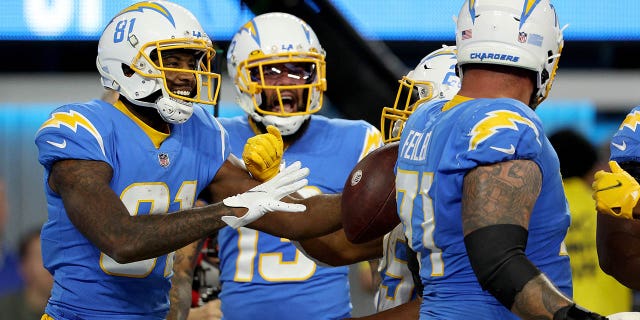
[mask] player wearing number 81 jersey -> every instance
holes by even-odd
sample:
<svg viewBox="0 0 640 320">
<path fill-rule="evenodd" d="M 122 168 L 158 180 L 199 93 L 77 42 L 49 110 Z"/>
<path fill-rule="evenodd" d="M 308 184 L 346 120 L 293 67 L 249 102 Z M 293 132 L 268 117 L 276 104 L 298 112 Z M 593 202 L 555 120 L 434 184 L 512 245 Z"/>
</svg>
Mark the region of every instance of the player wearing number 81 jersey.
<svg viewBox="0 0 640 320">
<path fill-rule="evenodd" d="M 44 167 L 44 189 L 48 206 L 48 218 L 42 229 L 41 237 L 44 266 L 54 275 L 54 283 L 43 319 L 69 320 L 82 319 L 122 319 L 133 320 L 166 319 L 170 308 L 185 309 L 183 299 L 168 294 L 175 283 L 191 282 L 193 267 L 189 262 L 198 240 L 216 231 L 228 223 L 236 228 L 250 223 L 272 209 L 299 211 L 304 208 L 279 201 L 282 197 L 304 186 L 306 171 L 294 163 L 271 180 L 259 185 L 230 153 L 227 134 L 218 121 L 198 103 L 214 104 L 217 96 L 219 75 L 209 71 L 215 51 L 212 43 L 191 12 L 172 2 L 158 0 L 136 3 L 126 8 L 110 21 L 100 38 L 96 63 L 108 93 L 100 100 L 65 105 L 54 110 L 37 132 L 35 140 L 39 153 L 39 161 Z M 206 189 L 210 206 L 192 209 L 196 196 Z"/>
<path fill-rule="evenodd" d="M 209 181 L 226 157 L 213 150 L 224 150 L 224 132 L 216 121 L 202 109 L 196 109 L 190 121 L 175 128 L 178 134 L 200 138 L 182 142 L 167 140 L 159 150 L 153 146 L 146 135 L 131 134 L 140 131 L 137 124 L 119 109 L 103 101 L 95 100 L 89 103 L 64 106 L 56 110 L 51 117 L 41 128 L 36 141 L 40 150 L 40 160 L 48 171 L 54 161 L 69 157 L 107 162 L 115 169 L 111 186 L 133 216 L 171 212 L 191 207 L 196 196 L 203 187 L 198 181 Z M 167 293 L 171 286 L 170 277 L 173 273 L 173 253 L 132 263 L 120 264 L 91 244 L 73 225 L 63 210 L 62 199 L 47 187 L 47 206 L 62 209 L 51 212 L 42 232 L 43 263 L 50 270 L 56 270 L 49 313 L 56 315 L 55 311 L 74 307 L 73 313 L 86 316 L 84 309 L 100 313 L 96 308 L 96 301 L 103 301 L 106 309 L 102 315 L 108 317 L 110 313 L 147 312 L 147 319 L 163 319 L 168 307 Z M 211 152 L 206 162 L 200 161 L 187 150 L 200 148 L 204 144 L 211 146 Z M 212 134 L 202 136 L 200 126 L 206 126 Z M 118 123 L 118 130 L 108 129 L 113 123 Z M 113 152 L 119 141 L 118 152 Z"/>
</svg>

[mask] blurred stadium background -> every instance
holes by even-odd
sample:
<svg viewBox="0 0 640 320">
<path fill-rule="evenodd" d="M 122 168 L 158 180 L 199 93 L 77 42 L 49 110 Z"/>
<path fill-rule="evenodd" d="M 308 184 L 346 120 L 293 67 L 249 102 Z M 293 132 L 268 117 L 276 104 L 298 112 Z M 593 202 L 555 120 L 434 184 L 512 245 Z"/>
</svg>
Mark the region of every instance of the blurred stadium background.
<svg viewBox="0 0 640 320">
<path fill-rule="evenodd" d="M 2 0 L 3 6 L 0 15 L 0 178 L 6 181 L 10 203 L 10 214 L 5 239 L 14 244 L 21 232 L 46 220 L 46 206 L 42 192 L 42 169 L 38 162 L 33 137 L 38 127 L 52 109 L 65 103 L 89 100 L 100 96 L 101 88 L 95 66 L 97 40 L 105 24 L 122 8 L 137 1 L 123 0 Z M 393 104 L 398 80 L 427 53 L 445 44 L 454 45 L 454 19 L 463 1 L 419 0 L 175 0 L 195 13 L 220 50 L 218 71 L 225 74 L 225 51 L 234 32 L 245 22 L 256 14 L 272 11 L 290 12 L 306 20 L 315 30 L 328 54 L 328 101 L 321 112 L 331 117 L 362 118 L 379 127 L 380 108 Z M 594 0 L 573 1 L 555 0 L 561 25 L 569 24 L 565 32 L 565 44 L 555 84 L 549 98 L 538 110 L 548 134 L 566 125 L 575 128 L 601 147 L 608 141 L 627 111 L 640 102 L 640 23 L 637 18 L 640 0 L 621 0 L 606 2 Z M 232 83 L 224 78 L 218 116 L 231 116 L 243 113 L 233 104 Z"/>
</svg>

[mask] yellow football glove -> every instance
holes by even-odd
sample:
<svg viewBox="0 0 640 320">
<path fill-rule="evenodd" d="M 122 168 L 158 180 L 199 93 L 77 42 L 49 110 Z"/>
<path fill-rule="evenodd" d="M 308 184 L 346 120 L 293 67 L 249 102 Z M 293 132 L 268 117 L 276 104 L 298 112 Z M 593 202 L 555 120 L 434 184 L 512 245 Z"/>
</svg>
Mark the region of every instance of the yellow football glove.
<svg viewBox="0 0 640 320">
<path fill-rule="evenodd" d="M 611 215 L 628 219 L 633 219 L 633 209 L 640 198 L 640 184 L 628 173 L 621 168 L 617 162 L 613 161 L 609 161 L 611 172 L 601 170 L 595 173 L 595 179 L 592 186 L 594 192 L 593 197 L 596 202 L 596 206 L 599 212 L 611 214 Z"/>
<path fill-rule="evenodd" d="M 267 128 L 267 133 L 261 134 L 248 139 L 243 151 L 242 157 L 247 169 L 253 177 L 260 181 L 266 181 L 275 176 L 279 171 L 283 153 L 283 140 L 279 130 L 275 126 L 269 125 Z"/>
</svg>

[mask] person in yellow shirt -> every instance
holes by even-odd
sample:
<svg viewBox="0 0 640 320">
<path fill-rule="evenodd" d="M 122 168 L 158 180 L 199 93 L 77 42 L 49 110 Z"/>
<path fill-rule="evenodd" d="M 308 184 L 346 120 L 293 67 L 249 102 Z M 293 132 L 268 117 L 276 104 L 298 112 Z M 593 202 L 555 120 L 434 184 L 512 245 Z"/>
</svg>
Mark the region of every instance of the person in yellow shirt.
<svg viewBox="0 0 640 320">
<path fill-rule="evenodd" d="M 565 192 L 571 214 L 571 225 L 566 236 L 565 243 L 570 256 L 573 278 L 573 297 L 575 302 L 584 307 L 601 314 L 611 314 L 616 312 L 631 311 L 632 307 L 632 293 L 630 289 L 624 286 L 601 270 L 598 264 L 598 258 L 596 248 L 596 221 L 597 217 L 595 202 L 592 197 L 592 184 L 594 173 L 601 165 L 596 148 L 583 136 L 573 129 L 562 129 L 551 135 L 549 139 L 558 154 Z"/>
</svg>

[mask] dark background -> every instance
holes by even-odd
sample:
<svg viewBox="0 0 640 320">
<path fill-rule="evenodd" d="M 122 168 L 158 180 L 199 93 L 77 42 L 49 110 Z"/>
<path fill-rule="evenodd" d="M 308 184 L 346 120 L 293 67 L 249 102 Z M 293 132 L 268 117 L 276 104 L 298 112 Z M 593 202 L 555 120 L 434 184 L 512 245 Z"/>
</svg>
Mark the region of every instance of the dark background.
<svg viewBox="0 0 640 320">
<path fill-rule="evenodd" d="M 267 0 L 245 0 L 241 2 L 257 15 L 265 12 L 278 11 L 291 13 L 308 22 L 317 34 L 327 53 L 327 75 L 330 88 L 326 94 L 334 106 L 344 117 L 354 119 L 364 119 L 378 126 L 381 106 L 393 103 L 397 87 L 397 80 L 408 71 L 410 67 L 416 65 L 425 54 L 441 47 L 443 43 L 454 45 L 452 41 L 419 42 L 415 41 L 393 41 L 379 42 L 365 41 L 340 14 L 328 0 L 314 0 L 315 8 L 310 7 L 305 1 Z M 97 41 L 0 41 L 0 61 L 3 61 L 0 72 L 21 73 L 48 72 L 94 72 Z M 566 41 L 560 62 L 560 70 L 627 70 L 640 68 L 640 42 Z M 615 117 L 620 115 L 615 111 L 599 111 L 599 117 L 606 117 L 610 114 Z M 220 41 L 216 43 L 220 49 L 225 50 L 229 46 L 229 41 Z M 218 59 L 219 69 L 224 69 L 225 64 L 223 53 Z M 217 70 L 223 74 L 226 70 Z"/>
</svg>

